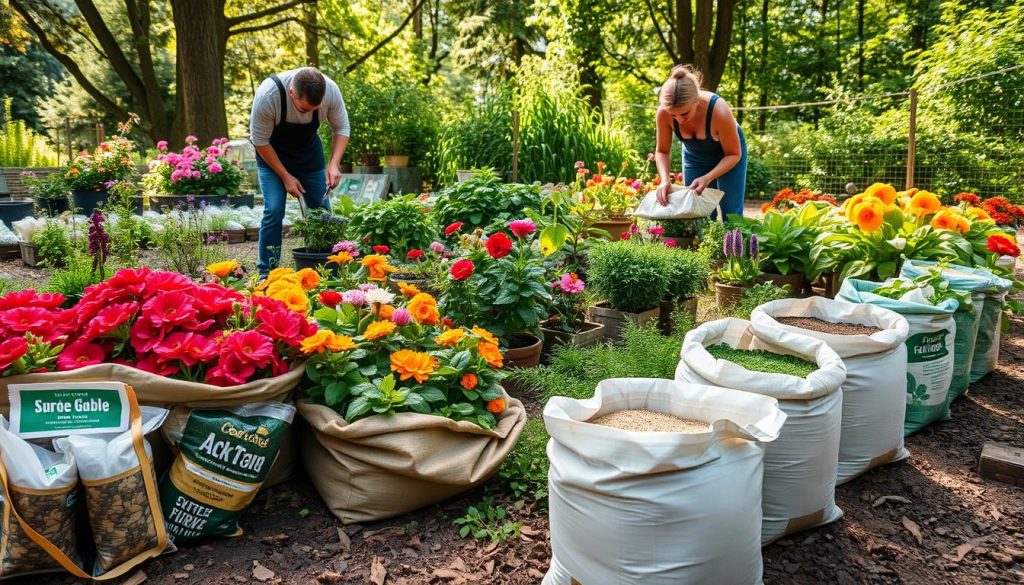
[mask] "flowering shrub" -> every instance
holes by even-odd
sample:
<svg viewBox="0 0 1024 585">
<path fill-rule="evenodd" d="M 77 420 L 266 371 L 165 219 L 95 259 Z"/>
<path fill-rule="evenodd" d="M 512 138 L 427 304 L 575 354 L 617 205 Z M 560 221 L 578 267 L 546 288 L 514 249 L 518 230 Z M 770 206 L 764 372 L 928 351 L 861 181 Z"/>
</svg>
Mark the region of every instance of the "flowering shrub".
<svg viewBox="0 0 1024 585">
<path fill-rule="evenodd" d="M 590 170 L 586 169 L 583 162 L 579 160 L 576 164 L 577 170 L 577 181 L 574 187 L 582 205 L 591 207 L 603 217 L 611 218 L 624 216 L 628 210 L 635 206 L 648 190 L 648 186 L 641 180 L 628 178 L 624 176 L 618 177 L 604 174 L 605 162 L 596 162 L 597 173 L 590 175 Z M 625 171 L 629 164 L 623 163 L 621 170 Z"/>
<path fill-rule="evenodd" d="M 122 136 L 116 136 L 107 141 L 100 143 L 91 154 L 84 151 L 75 156 L 64 173 L 64 178 L 69 189 L 76 190 L 99 190 L 114 182 L 130 178 L 134 172 L 132 160 L 133 142 Z"/>
<path fill-rule="evenodd" d="M 726 233 L 723 245 L 723 250 L 726 260 L 725 264 L 711 275 L 712 280 L 723 284 L 737 286 L 749 286 L 755 283 L 757 279 L 762 273 L 759 267 L 759 254 L 758 239 L 756 235 L 751 235 L 749 239 L 749 254 L 747 254 L 747 245 L 740 230 L 737 229 Z"/>
<path fill-rule="evenodd" d="M 196 138 L 189 135 L 186 139 L 187 146 L 179 153 L 167 151 L 167 141 L 160 141 L 156 148 L 162 153 L 149 163 L 149 172 L 143 177 L 143 183 L 151 194 L 190 195 L 215 195 L 226 197 L 238 194 L 244 175 L 238 164 L 227 156 L 227 138 L 216 138 L 208 148 L 200 149 L 195 146 Z"/>
<path fill-rule="evenodd" d="M 503 361 L 497 338 L 485 329 L 443 327 L 436 301 L 431 295 L 410 289 L 400 297 L 371 283 L 344 292 L 324 291 L 317 297 L 322 306 L 313 313 L 322 330 L 302 340 L 301 351 L 310 357 L 306 367 L 308 381 L 306 392 L 310 399 L 333 409 L 349 422 L 375 414 L 414 412 L 444 416 L 456 420 L 470 421 L 484 428 L 492 428 L 505 405 L 500 385 Z"/>
<path fill-rule="evenodd" d="M 566 273 L 550 284 L 553 291 L 551 307 L 553 312 L 546 324 L 548 328 L 572 333 L 581 331 L 586 322 L 589 300 L 584 292 L 586 289 L 584 281 L 575 273 Z"/>
</svg>

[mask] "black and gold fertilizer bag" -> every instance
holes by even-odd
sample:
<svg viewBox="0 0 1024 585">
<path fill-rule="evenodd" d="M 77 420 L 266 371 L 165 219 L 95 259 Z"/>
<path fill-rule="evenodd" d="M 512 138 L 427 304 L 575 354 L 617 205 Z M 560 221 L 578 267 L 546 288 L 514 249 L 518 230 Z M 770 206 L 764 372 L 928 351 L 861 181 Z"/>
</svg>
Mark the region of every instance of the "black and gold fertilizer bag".
<svg viewBox="0 0 1024 585">
<path fill-rule="evenodd" d="M 268 402 L 214 409 L 175 409 L 164 427 L 165 434 L 178 451 L 177 457 L 160 484 L 160 497 L 168 531 L 176 542 L 215 536 L 237 536 L 241 534 L 238 518 L 254 499 L 277 457 L 287 430 L 293 420 L 295 408 L 289 404 Z"/>
</svg>

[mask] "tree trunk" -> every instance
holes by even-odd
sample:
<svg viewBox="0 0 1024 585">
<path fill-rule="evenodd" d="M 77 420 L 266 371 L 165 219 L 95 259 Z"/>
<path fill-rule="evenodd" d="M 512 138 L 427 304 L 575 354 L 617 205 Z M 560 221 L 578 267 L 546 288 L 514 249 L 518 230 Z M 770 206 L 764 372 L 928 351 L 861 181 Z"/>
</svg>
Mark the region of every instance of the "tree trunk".
<svg viewBox="0 0 1024 585">
<path fill-rule="evenodd" d="M 677 53 L 686 61 L 691 62 L 703 75 L 703 87 L 711 92 L 716 90 L 724 73 L 732 34 L 735 0 L 717 0 L 717 10 L 715 0 L 696 0 L 696 14 L 692 15 L 689 0 L 676 0 L 676 19 L 673 25 L 673 31 Z"/>
<path fill-rule="evenodd" d="M 308 66 L 319 68 L 320 64 L 319 41 L 319 33 L 317 27 L 318 20 L 317 9 L 317 0 L 314 0 L 304 5 L 303 10 L 304 29 L 306 60 Z"/>
<path fill-rule="evenodd" d="M 422 41 L 423 39 L 423 11 L 416 11 L 413 21 L 413 28 L 415 39 Z M 416 10 L 417 0 L 408 0 L 410 10 Z"/>
<path fill-rule="evenodd" d="M 759 106 L 763 108 L 767 106 L 767 68 L 769 45 L 769 25 L 768 21 L 769 9 L 769 0 L 763 0 L 761 12 L 761 24 L 762 28 L 761 39 L 761 47 L 759 69 L 759 81 L 760 89 Z M 758 130 L 763 133 L 766 126 L 767 110 L 762 110 L 758 120 Z"/>
<path fill-rule="evenodd" d="M 227 23 L 223 8 L 223 2 L 219 0 L 171 0 L 176 33 L 178 84 L 177 91 L 182 106 L 177 115 L 176 125 L 181 131 L 196 136 L 200 144 L 207 144 L 215 138 L 227 136 L 227 123 L 224 102 L 224 65 L 227 35 Z"/>
<path fill-rule="evenodd" d="M 747 69 L 748 65 L 747 54 L 747 0 L 742 0 L 740 7 L 741 12 L 740 17 L 740 25 L 741 29 L 740 42 L 740 66 L 737 95 L 736 100 L 736 112 L 737 122 L 742 126 L 744 114 L 743 108 L 745 100 Z"/>
</svg>

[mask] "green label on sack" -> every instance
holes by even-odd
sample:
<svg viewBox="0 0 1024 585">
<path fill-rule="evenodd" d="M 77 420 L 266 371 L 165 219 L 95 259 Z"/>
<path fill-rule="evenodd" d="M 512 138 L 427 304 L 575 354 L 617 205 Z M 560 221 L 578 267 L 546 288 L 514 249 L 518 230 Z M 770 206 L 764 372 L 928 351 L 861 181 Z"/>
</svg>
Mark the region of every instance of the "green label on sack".
<svg viewBox="0 0 1024 585">
<path fill-rule="evenodd" d="M 128 427 L 129 409 L 125 386 L 119 383 L 57 383 L 14 385 L 9 386 L 11 409 L 11 432 L 25 439 L 65 436 L 72 434 L 91 434 L 124 432 Z"/>
<path fill-rule="evenodd" d="M 920 333 L 912 335 L 907 339 L 906 344 L 908 352 L 908 363 L 917 363 L 933 361 L 949 355 L 947 344 L 947 337 L 950 333 L 947 329 L 934 332 Z"/>
</svg>

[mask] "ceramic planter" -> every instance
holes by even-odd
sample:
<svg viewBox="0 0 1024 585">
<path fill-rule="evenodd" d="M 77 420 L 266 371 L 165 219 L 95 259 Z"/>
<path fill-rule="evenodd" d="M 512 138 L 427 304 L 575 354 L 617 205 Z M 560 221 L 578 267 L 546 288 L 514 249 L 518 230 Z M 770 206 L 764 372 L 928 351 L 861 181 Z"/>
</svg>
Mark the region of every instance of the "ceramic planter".
<svg viewBox="0 0 1024 585">
<path fill-rule="evenodd" d="M 728 309 L 742 299 L 743 291 L 751 287 L 749 286 L 738 286 L 725 284 L 716 282 L 715 286 L 716 302 L 719 308 Z"/>
<path fill-rule="evenodd" d="M 544 337 L 544 342 L 542 352 L 542 359 L 546 359 L 555 347 L 562 345 L 572 345 L 578 347 L 588 347 L 604 341 L 604 325 L 597 323 L 586 321 L 581 332 L 567 332 L 549 327 L 549 322 L 542 322 L 541 327 Z"/>
<path fill-rule="evenodd" d="M 605 230 L 609 233 L 609 239 L 612 241 L 617 241 L 622 239 L 622 234 L 629 232 L 634 223 L 633 219 L 625 217 L 609 218 L 591 222 L 590 226 L 594 228 Z"/>
<path fill-rule="evenodd" d="M 805 281 L 804 274 L 800 272 L 792 272 L 786 275 L 775 273 L 763 273 L 759 278 L 759 282 L 770 282 L 780 287 L 789 286 L 790 297 L 798 297 L 803 291 L 805 287 Z"/>
<path fill-rule="evenodd" d="M 0 201 L 0 217 L 7 227 L 13 229 L 12 224 L 24 218 L 33 216 L 34 212 L 34 205 L 32 201 Z"/>
<path fill-rule="evenodd" d="M 697 297 L 691 298 L 662 300 L 660 304 L 660 315 L 658 321 L 659 330 L 665 335 L 670 335 L 675 327 L 673 319 L 673 313 L 679 310 L 690 316 L 694 325 L 696 324 L 697 306 Z"/>
<path fill-rule="evenodd" d="M 53 217 L 58 216 L 65 212 L 70 210 L 70 199 L 66 196 L 58 199 L 40 198 L 35 199 L 35 204 L 38 211 L 43 214 Z"/>
<path fill-rule="evenodd" d="M 620 338 L 626 322 L 630 321 L 641 326 L 658 321 L 660 313 L 660 307 L 655 307 L 639 313 L 622 312 L 611 308 L 607 302 L 602 302 L 589 307 L 589 320 L 604 326 L 604 338 L 611 340 L 616 340 Z"/>
<path fill-rule="evenodd" d="M 28 266 L 34 268 L 41 266 L 42 260 L 38 255 L 38 249 L 34 244 L 27 242 L 19 242 L 20 255 L 24 263 Z"/>
<path fill-rule="evenodd" d="M 504 358 L 504 368 L 529 368 L 539 366 L 543 343 L 541 339 L 529 333 L 516 333 L 511 335 L 511 346 L 506 352 Z"/>
<path fill-rule="evenodd" d="M 103 188 L 95 190 L 72 190 L 72 206 L 75 212 L 88 216 L 90 216 L 102 205 L 107 201 L 108 193 L 107 188 Z"/>
</svg>

